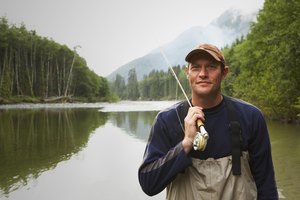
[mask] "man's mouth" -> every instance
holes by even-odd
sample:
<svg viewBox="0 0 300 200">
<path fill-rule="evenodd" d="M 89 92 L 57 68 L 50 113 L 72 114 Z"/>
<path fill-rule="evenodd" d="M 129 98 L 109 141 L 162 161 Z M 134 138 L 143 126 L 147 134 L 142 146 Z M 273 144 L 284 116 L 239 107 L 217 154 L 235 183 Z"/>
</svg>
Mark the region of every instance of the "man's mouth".
<svg viewBox="0 0 300 200">
<path fill-rule="evenodd" d="M 203 85 L 212 84 L 208 81 L 200 81 L 196 82 L 196 84 Z"/>
</svg>

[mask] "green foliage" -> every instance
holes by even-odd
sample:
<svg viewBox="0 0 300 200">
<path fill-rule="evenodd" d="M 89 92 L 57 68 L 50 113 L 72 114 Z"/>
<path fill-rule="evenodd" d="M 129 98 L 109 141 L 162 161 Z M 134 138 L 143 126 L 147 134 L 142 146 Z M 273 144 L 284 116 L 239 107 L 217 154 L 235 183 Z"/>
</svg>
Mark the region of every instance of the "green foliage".
<svg viewBox="0 0 300 200">
<path fill-rule="evenodd" d="M 2 78 L 0 84 L 0 93 L 2 97 L 6 98 L 10 98 L 11 94 L 11 77 L 10 72 L 8 68 L 8 64 L 6 61 L 3 65 L 2 74 Z"/>
<path fill-rule="evenodd" d="M 40 99 L 34 97 L 28 96 L 13 96 L 15 97 L 11 97 L 10 100 L 15 103 L 39 103 L 40 101 Z"/>
<path fill-rule="evenodd" d="M 134 69 L 129 71 L 129 76 L 127 86 L 125 83 L 124 79 L 121 75 L 117 74 L 114 82 L 110 86 L 112 90 L 120 99 L 124 99 L 135 100 L 139 98 L 146 100 L 160 100 L 183 99 L 184 97 L 175 79 L 169 69 L 167 72 L 154 70 L 147 74 L 139 83 L 136 78 L 136 74 Z M 190 92 L 189 84 L 186 77 L 185 70 L 185 65 L 181 68 L 179 65 L 173 67 L 173 69 L 180 80 L 182 85 L 188 95 Z"/>
<path fill-rule="evenodd" d="M 110 87 L 113 92 L 121 99 L 125 99 L 127 97 L 126 93 L 126 89 L 125 80 L 120 74 L 117 74 L 116 77 L 115 81 L 113 83 Z"/>
<path fill-rule="evenodd" d="M 140 87 L 141 95 L 142 99 L 148 99 L 152 100 L 161 99 L 169 99 L 169 100 L 173 99 L 184 98 L 184 97 L 175 79 L 169 70 L 166 72 L 153 70 L 153 71 L 148 74 L 150 75 L 145 76 L 143 80 L 140 83 Z M 189 84 L 185 73 L 185 68 L 183 65 L 182 69 L 180 66 L 174 66 L 173 69 L 181 82 L 181 83 L 187 94 L 191 93 L 190 92 Z"/>
<path fill-rule="evenodd" d="M 11 98 L 15 96 L 24 96 L 46 98 L 54 96 L 62 96 L 66 95 L 71 96 L 82 97 L 90 99 L 108 100 L 109 92 L 108 84 L 105 78 L 99 76 L 88 68 L 85 60 L 76 53 L 75 49 L 71 50 L 67 46 L 58 44 L 52 40 L 38 36 L 35 31 L 28 31 L 23 23 L 19 28 L 14 25 L 9 25 L 6 18 L 0 18 L 0 97 L 7 98 Z"/>
<path fill-rule="evenodd" d="M 226 93 L 238 97 L 255 104 L 268 116 L 272 118 L 291 119 L 295 118 L 296 111 L 294 105 L 297 99 L 300 95 L 300 49 L 299 51 L 300 42 L 299 38 L 300 34 L 300 2 L 296 0 L 266 0 L 263 8 L 260 12 L 257 19 L 257 23 L 253 24 L 251 30 L 246 39 L 236 42 L 229 48 L 224 48 L 224 53 L 231 72 L 232 72 L 224 82 L 223 88 Z"/>
<path fill-rule="evenodd" d="M 129 69 L 128 76 L 127 93 L 127 99 L 132 100 L 137 100 L 140 96 L 138 84 L 136 72 L 134 68 L 130 70 Z"/>
<path fill-rule="evenodd" d="M 298 111 L 298 112 L 297 116 L 300 117 L 300 112 L 299 114 L 300 108 L 300 96 L 299 98 L 298 96 L 297 101 L 294 106 Z"/>
</svg>

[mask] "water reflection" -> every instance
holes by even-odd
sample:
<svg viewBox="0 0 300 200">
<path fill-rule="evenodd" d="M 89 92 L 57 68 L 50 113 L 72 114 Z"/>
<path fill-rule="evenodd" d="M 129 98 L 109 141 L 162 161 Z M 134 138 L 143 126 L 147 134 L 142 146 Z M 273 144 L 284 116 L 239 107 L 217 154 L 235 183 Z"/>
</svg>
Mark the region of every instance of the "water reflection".
<svg viewBox="0 0 300 200">
<path fill-rule="evenodd" d="M 155 117 L 156 116 L 158 112 L 156 111 L 150 111 L 146 112 L 116 112 L 110 113 L 109 117 L 109 121 L 110 121 L 116 126 L 122 129 L 127 133 L 134 136 L 139 139 L 146 141 L 148 140 L 149 133 Z"/>
<path fill-rule="evenodd" d="M 104 113 L 92 108 L 78 109 L 68 109 L 0 110 L 0 199 L 12 198 L 17 199 L 37 199 L 34 195 L 38 193 L 46 199 L 69 199 L 64 197 L 71 195 L 74 200 L 81 200 L 88 196 L 98 197 L 89 199 L 108 199 L 113 196 L 124 199 L 132 199 L 132 195 L 139 199 L 147 199 L 141 190 L 136 177 L 137 169 L 141 161 L 146 142 L 157 111 L 137 112 L 118 112 Z M 288 199 L 298 199 L 300 195 L 298 188 L 300 176 L 300 126 L 286 125 L 272 122 L 268 122 L 274 163 L 279 192 Z M 27 189 L 20 186 L 36 184 L 31 181 L 43 177 L 42 173 L 48 170 L 52 173 L 44 177 L 47 184 L 37 183 L 38 187 Z M 64 160 L 68 160 L 65 165 L 60 168 L 55 166 Z M 122 151 L 112 149 L 116 143 L 121 147 Z M 85 155 L 79 160 L 74 159 L 75 155 Z M 80 190 L 75 192 L 79 182 L 72 180 L 80 180 Z M 156 199 L 165 199 L 164 194 L 160 195 Z M 65 190 L 66 185 L 73 189 Z M 56 194 L 55 198 L 48 193 Z M 90 137 L 94 130 L 96 134 Z M 23 198 L 24 194 L 29 198 Z"/>
<path fill-rule="evenodd" d="M 0 115 L 1 126 L 0 127 L 0 191 L 6 195 L 24 185 L 32 178 L 36 179 L 43 171 L 53 168 L 60 162 L 69 158 L 74 154 L 81 150 L 87 144 L 90 134 L 98 127 L 105 124 L 107 120 L 107 113 L 101 113 L 94 109 L 58 109 L 30 110 L 1 110 Z"/>
<path fill-rule="evenodd" d="M 277 182 L 280 194 L 288 199 L 299 199 L 300 195 L 299 187 L 300 173 L 300 127 L 296 125 L 276 123 L 277 122 L 268 122 L 268 127 L 269 129 L 272 148 L 272 153 Z"/>
</svg>

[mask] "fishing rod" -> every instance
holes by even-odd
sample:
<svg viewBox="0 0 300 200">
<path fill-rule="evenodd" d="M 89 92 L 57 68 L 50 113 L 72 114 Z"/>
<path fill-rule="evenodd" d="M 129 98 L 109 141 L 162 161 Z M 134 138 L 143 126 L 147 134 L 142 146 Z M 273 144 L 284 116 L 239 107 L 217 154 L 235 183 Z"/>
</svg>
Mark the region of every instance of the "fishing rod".
<svg viewBox="0 0 300 200">
<path fill-rule="evenodd" d="M 194 150 L 197 150 L 204 151 L 206 147 L 209 136 L 206 130 L 205 129 L 204 124 L 199 118 L 197 121 L 197 126 L 198 130 L 195 137 L 193 141 L 193 146 Z M 159 46 L 160 52 L 161 53 L 169 68 L 173 76 L 177 82 L 188 103 L 191 108 L 192 106 L 192 105 L 186 93 L 179 80 L 170 63 L 168 59 L 164 53 L 161 46 Z"/>
</svg>

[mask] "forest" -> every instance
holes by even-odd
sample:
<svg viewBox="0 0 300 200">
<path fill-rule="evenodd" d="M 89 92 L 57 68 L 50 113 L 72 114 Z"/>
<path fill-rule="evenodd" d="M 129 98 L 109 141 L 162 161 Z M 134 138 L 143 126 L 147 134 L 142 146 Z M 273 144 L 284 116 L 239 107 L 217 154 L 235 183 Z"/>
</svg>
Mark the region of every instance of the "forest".
<svg viewBox="0 0 300 200">
<path fill-rule="evenodd" d="M 58 99 L 66 101 L 81 101 L 90 102 L 115 100 L 115 94 L 121 99 L 138 100 L 160 100 L 183 99 L 183 95 L 170 71 L 161 71 L 153 70 L 140 81 L 137 80 L 137 75 L 134 69 L 128 71 L 128 80 L 124 80 L 123 76 L 117 75 L 115 80 L 111 83 L 88 68 L 86 61 L 76 53 L 77 46 L 71 49 L 65 45 L 59 44 L 51 39 L 39 36 L 36 32 L 27 30 L 23 23 L 19 27 L 9 24 L 7 18 L 3 17 L 0 20 L 0 103 L 35 102 L 49 102 L 53 99 Z M 222 86 L 224 94 L 245 100 L 259 107 L 267 117 L 287 121 L 296 121 L 300 111 L 300 44 L 300 1 L 294 0 L 265 0 L 263 8 L 259 11 L 256 22 L 252 23 L 249 34 L 237 39 L 234 43 L 223 48 L 224 53 L 230 72 L 224 81 Z M 189 85 L 185 74 L 185 66 L 174 66 L 173 68 L 180 80 L 187 93 L 190 93 Z"/>
<path fill-rule="evenodd" d="M 50 39 L 37 35 L 35 31 L 28 31 L 23 23 L 19 28 L 15 25 L 10 25 L 4 16 L 0 20 L 0 103 L 37 102 L 51 101 L 51 99 L 60 99 L 66 101 L 106 101 L 110 100 L 110 94 L 107 80 L 89 69 L 85 60 L 79 56 L 76 50 L 79 46 L 77 46 L 72 50 L 65 45 L 61 45 Z"/>
<path fill-rule="evenodd" d="M 114 93 L 121 99 L 138 100 L 136 99 L 147 100 L 167 100 L 180 99 L 185 98 L 181 91 L 175 79 L 171 74 L 170 70 L 166 71 L 160 70 L 161 71 L 156 70 L 152 70 L 149 74 L 143 77 L 143 80 L 139 81 L 137 80 L 136 75 L 135 69 L 131 69 L 128 74 L 128 79 L 126 85 L 126 80 L 119 74 L 116 75 L 115 81 L 111 84 L 111 88 Z M 181 81 L 183 87 L 187 93 L 191 93 L 190 92 L 189 84 L 185 74 L 185 66 L 180 67 L 179 65 L 172 68 Z"/>
<path fill-rule="evenodd" d="M 295 121 L 299 120 L 300 106 L 300 21 L 300 1 L 294 0 L 266 0 L 263 8 L 259 11 L 256 22 L 251 25 L 250 32 L 245 36 L 236 40 L 233 44 L 222 49 L 226 59 L 226 64 L 229 66 L 230 72 L 223 82 L 222 88 L 224 94 L 239 98 L 258 106 L 268 118 L 286 121 Z M 129 72 L 128 84 L 126 86 L 124 78 L 118 75 L 116 79 L 112 84 L 111 89 L 122 99 L 142 99 L 151 100 L 174 99 L 183 99 L 183 96 L 170 72 L 158 71 L 153 71 L 138 82 L 135 77 L 135 70 Z M 188 83 L 185 74 L 185 67 L 174 66 L 175 71 L 182 83 L 188 94 L 190 93 Z M 128 91 L 136 91 L 129 94 Z"/>
<path fill-rule="evenodd" d="M 300 103 L 300 38 L 300 1 L 294 0 L 275 0 L 277 1 L 266 0 L 263 8 L 259 13 L 257 17 L 257 23 L 253 24 L 250 32 L 245 39 L 238 40 L 230 47 L 224 48 L 224 53 L 231 72 L 224 85 L 224 88 L 227 94 L 240 98 L 253 103 L 263 110 L 264 114 L 272 118 L 279 118 L 287 120 L 291 120 L 295 119 Z"/>
</svg>

